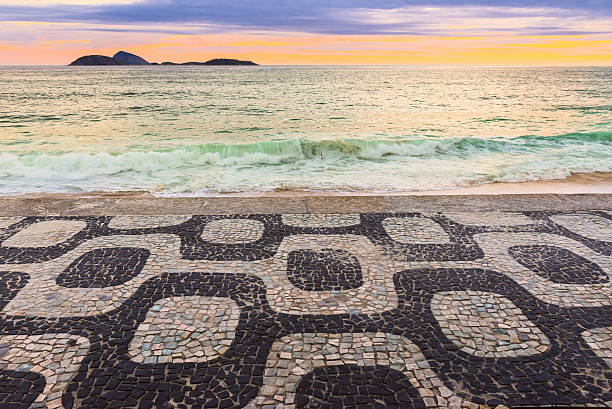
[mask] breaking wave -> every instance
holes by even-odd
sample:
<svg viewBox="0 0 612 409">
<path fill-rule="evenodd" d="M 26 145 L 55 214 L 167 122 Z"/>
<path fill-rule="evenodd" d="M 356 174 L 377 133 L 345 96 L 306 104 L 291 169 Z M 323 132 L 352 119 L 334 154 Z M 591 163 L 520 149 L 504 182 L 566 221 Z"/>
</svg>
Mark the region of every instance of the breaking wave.
<svg viewBox="0 0 612 409">
<path fill-rule="evenodd" d="M 0 155 L 0 177 L 37 176 L 44 177 L 54 176 L 79 178 L 90 176 L 114 175 L 126 172 L 152 172 L 164 170 L 208 167 L 257 166 L 270 166 L 288 164 L 304 164 L 311 161 L 337 161 L 350 162 L 369 161 L 380 162 L 411 158 L 431 159 L 475 158 L 497 153 L 521 155 L 547 152 L 554 148 L 565 151 L 569 158 L 576 155 L 570 148 L 583 149 L 589 146 L 599 148 L 601 157 L 612 154 L 612 132 L 576 133 L 552 136 L 525 136 L 509 139 L 447 138 L 372 140 L 353 139 L 316 141 L 300 139 L 291 139 L 232 145 L 209 143 L 166 150 L 144 151 L 130 151 L 119 153 L 68 153 L 55 155 L 44 153 L 18 155 L 5 153 Z M 603 170 L 598 166 L 593 171 Z"/>
</svg>

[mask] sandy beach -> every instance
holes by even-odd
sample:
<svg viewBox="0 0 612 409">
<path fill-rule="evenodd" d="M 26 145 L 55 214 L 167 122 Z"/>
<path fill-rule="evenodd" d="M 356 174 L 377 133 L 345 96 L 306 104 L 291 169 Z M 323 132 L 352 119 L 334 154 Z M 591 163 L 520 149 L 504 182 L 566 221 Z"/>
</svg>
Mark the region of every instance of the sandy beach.
<svg viewBox="0 0 612 409">
<path fill-rule="evenodd" d="M 495 183 L 473 187 L 441 191 L 392 192 L 353 192 L 288 190 L 268 192 L 217 193 L 206 196 L 159 196 L 146 192 L 133 191 L 127 192 L 93 192 L 69 194 L 38 194 L 0 197 L 0 216 L 29 215 L 34 216 L 57 215 L 107 215 L 134 214 L 153 215 L 184 214 L 279 213 L 328 213 L 434 211 L 453 210 L 462 211 L 495 210 L 517 211 L 524 210 L 561 210 L 604 209 L 609 208 L 612 201 L 612 173 L 574 174 L 566 179 L 519 183 Z"/>
<path fill-rule="evenodd" d="M 597 172 L 585 174 L 574 174 L 564 179 L 545 180 L 513 183 L 492 183 L 446 190 L 423 190 L 390 192 L 346 191 L 318 191 L 296 190 L 280 190 L 269 192 L 252 192 L 230 193 L 210 194 L 210 196 L 222 196 L 255 197 L 259 196 L 268 197 L 301 196 L 314 196 L 323 195 L 338 196 L 407 195 L 427 196 L 432 195 L 493 195 L 516 194 L 582 194 L 591 193 L 612 194 L 612 173 Z"/>
<path fill-rule="evenodd" d="M 115 198 L 119 199 L 130 198 L 189 198 L 200 197 L 204 198 L 221 197 L 236 197 L 240 198 L 273 197 L 344 196 L 447 196 L 470 195 L 522 195 L 545 194 L 612 194 L 612 172 L 595 172 L 597 173 L 574 174 L 564 179 L 545 180 L 511 183 L 493 183 L 442 190 L 387 191 L 309 190 L 282 189 L 269 191 L 221 192 L 203 192 L 196 194 L 159 194 L 143 191 L 128 191 L 108 192 L 96 191 L 76 193 L 41 193 L 18 195 L 8 195 L 0 198 L 15 199 L 42 199 L 47 200 L 85 198 Z"/>
</svg>

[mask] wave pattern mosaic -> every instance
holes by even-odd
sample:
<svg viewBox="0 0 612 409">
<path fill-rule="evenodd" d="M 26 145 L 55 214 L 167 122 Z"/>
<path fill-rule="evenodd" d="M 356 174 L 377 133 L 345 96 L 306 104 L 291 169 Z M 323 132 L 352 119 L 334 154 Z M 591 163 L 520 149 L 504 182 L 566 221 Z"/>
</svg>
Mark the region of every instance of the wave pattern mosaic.
<svg viewBox="0 0 612 409">
<path fill-rule="evenodd" d="M 280 408 L 461 408 L 564 405 L 612 407 L 612 214 L 605 211 L 567 212 L 298 215 L 51 217 L 0 218 L 0 408 Z"/>
</svg>

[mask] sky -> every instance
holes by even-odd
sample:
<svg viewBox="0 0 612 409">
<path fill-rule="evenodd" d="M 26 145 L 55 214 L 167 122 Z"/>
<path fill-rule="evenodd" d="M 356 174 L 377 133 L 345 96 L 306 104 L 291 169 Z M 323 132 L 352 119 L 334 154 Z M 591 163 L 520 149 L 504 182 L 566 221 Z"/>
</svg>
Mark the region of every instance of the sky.
<svg viewBox="0 0 612 409">
<path fill-rule="evenodd" d="M 135 53 L 150 61 L 203 61 L 213 58 L 233 58 L 248 59 L 262 64 L 483 65 L 612 65 L 612 1 L 608 0 L 341 0 L 151 0 L 0 0 L 0 65 L 64 65 L 83 55 L 96 54 L 111 55 L 120 50 Z"/>
</svg>

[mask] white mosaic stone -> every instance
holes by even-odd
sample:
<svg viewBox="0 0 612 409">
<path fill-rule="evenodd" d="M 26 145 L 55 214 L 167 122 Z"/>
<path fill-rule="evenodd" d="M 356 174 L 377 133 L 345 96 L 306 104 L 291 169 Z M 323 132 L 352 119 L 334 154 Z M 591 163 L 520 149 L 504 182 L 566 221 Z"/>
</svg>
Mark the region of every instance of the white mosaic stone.
<svg viewBox="0 0 612 409">
<path fill-rule="evenodd" d="M 582 236 L 598 240 L 607 241 L 612 241 L 612 221 L 601 216 L 590 214 L 583 214 L 579 215 L 573 214 L 571 215 L 553 215 L 550 219 L 556 223 Z"/>
<path fill-rule="evenodd" d="M 550 348 L 550 342 L 547 336 L 534 324 L 508 299 L 498 294 L 478 291 L 449 291 L 435 294 L 431 302 L 431 310 L 446 337 L 465 352 L 479 357 L 512 357 L 536 355 L 544 352 Z"/>
<path fill-rule="evenodd" d="M 129 353 L 135 362 L 149 364 L 164 363 L 205 362 L 221 356 L 230 346 L 235 336 L 235 331 L 240 315 L 240 310 L 236 302 L 228 298 L 200 296 L 188 296 L 164 298 L 155 303 L 147 313 L 145 320 L 138 327 L 129 347 Z"/>
<path fill-rule="evenodd" d="M 532 224 L 536 221 L 522 214 L 518 213 L 492 211 L 490 212 L 454 212 L 444 213 L 448 218 L 460 224 L 474 226 L 511 226 Z"/>
<path fill-rule="evenodd" d="M 190 220 L 192 216 L 188 215 L 151 216 L 133 216 L 129 215 L 127 216 L 114 216 L 109 225 L 110 228 L 121 229 L 137 229 L 154 228 L 178 225 Z"/>
<path fill-rule="evenodd" d="M 88 352 L 90 344 L 87 338 L 66 334 L 45 334 L 43 335 L 6 335 L 0 337 L 0 369 L 25 372 L 29 371 L 39 373 L 45 377 L 46 383 L 44 390 L 36 399 L 32 407 L 62 408 L 61 397 L 67 385 L 78 371 L 81 362 Z M 70 345 L 71 341 L 75 345 Z"/>
<path fill-rule="evenodd" d="M 212 261 L 183 259 L 180 250 L 180 237 L 170 234 L 106 236 L 88 240 L 66 254 L 50 261 L 28 264 L 0 265 L 0 271 L 26 272 L 30 278 L 25 286 L 6 307 L 2 314 L 34 317 L 70 317 L 102 314 L 120 306 L 147 280 L 165 273 L 201 272 L 206 273 L 243 273 L 257 275 L 264 281 L 270 307 L 277 312 L 296 314 L 378 313 L 398 307 L 392 275 L 400 271 L 424 268 L 485 268 L 502 272 L 518 282 L 540 300 L 569 307 L 611 305 L 612 295 L 610 284 L 569 285 L 550 282 L 519 264 L 508 252 L 509 246 L 541 244 L 565 248 L 597 264 L 610 276 L 612 272 L 612 258 L 604 256 L 573 240 L 561 236 L 539 233 L 498 233 L 476 234 L 476 239 L 486 256 L 481 260 L 442 262 L 402 262 L 385 257 L 382 248 L 375 246 L 363 235 L 296 235 L 285 238 L 274 257 L 253 261 Z M 273 344 L 264 377 L 264 385 L 259 396 L 247 407 L 294 408 L 294 388 L 305 371 L 323 365 L 386 365 L 407 375 L 421 394 L 427 407 L 479 407 L 452 395 L 453 384 L 446 388 L 435 375 L 416 346 L 401 336 L 379 333 L 361 334 L 291 334 Z M 234 336 L 240 312 L 237 305 L 230 298 L 194 297 L 169 298 L 158 301 L 151 309 L 131 341 L 129 352 L 135 362 L 149 363 L 209 361 L 226 352 Z M 532 325 L 510 301 L 499 295 L 480 292 L 467 292 L 469 300 L 442 292 L 434 297 L 432 308 L 440 321 L 447 321 L 446 333 L 463 350 L 481 356 L 518 356 L 540 352 L 539 348 L 548 348 L 547 339 L 538 337 Z M 152 253 L 140 274 L 119 286 L 103 288 L 64 288 L 56 284 L 57 275 L 84 253 L 96 249 L 122 246 L 148 249 Z M 344 250 L 358 259 L 363 271 L 363 286 L 357 289 L 338 291 L 304 291 L 294 286 L 287 278 L 287 259 L 290 251 L 331 249 Z M 592 349 L 610 365 L 612 361 L 612 327 L 584 331 L 583 337 Z M 65 383 L 40 396 L 38 404 L 53 408 L 61 406 L 61 392 L 74 375 L 66 376 Z M 17 359 L 23 356 L 30 357 L 28 344 L 38 348 L 39 340 L 24 335 L 19 337 L 20 352 L 11 354 Z M 505 329 L 510 340 L 515 333 L 520 341 L 516 349 L 492 343 L 501 339 L 496 329 Z M 68 361 L 70 353 L 61 354 L 59 346 L 43 346 L 58 361 Z M 240 240 L 256 229 L 241 224 L 245 219 L 239 219 L 235 234 Z M 48 385 L 63 377 L 43 368 Z M 0 368 L 4 354 L 12 349 L 0 337 Z M 205 331 L 197 331 L 204 315 L 208 317 Z M 135 222 L 144 226 L 151 222 L 134 217 Z M 416 235 L 418 227 L 403 231 Z M 71 336 L 85 345 L 87 339 Z M 20 370 L 32 370 L 26 362 Z M 406 370 L 416 362 L 418 368 Z M 457 392 L 462 385 L 454 385 Z"/>
<path fill-rule="evenodd" d="M 201 237 L 204 240 L 212 243 L 227 244 L 239 244 L 255 242 L 261 238 L 264 232 L 265 227 L 263 223 L 257 220 L 245 219 L 223 219 L 209 222 L 205 227 Z"/>
<path fill-rule="evenodd" d="M 6 228 L 24 219 L 21 217 L 0 217 L 0 229 Z"/>
<path fill-rule="evenodd" d="M 266 296 L 271 308 L 279 313 L 298 314 L 376 313 L 396 308 L 398 300 L 393 281 L 393 274 L 398 270 L 393 267 L 394 263 L 381 253 L 366 237 L 357 235 L 293 235 L 284 239 L 274 257 L 253 262 L 247 271 L 261 277 L 266 285 Z M 324 249 L 335 249 L 347 251 L 358 260 L 362 269 L 363 285 L 356 289 L 329 291 L 305 291 L 293 285 L 287 275 L 287 259 L 290 252 L 298 250 L 321 250 Z"/>
<path fill-rule="evenodd" d="M 297 227 L 315 228 L 336 227 L 346 227 L 360 224 L 360 214 L 282 214 L 282 222 L 286 225 Z"/>
<path fill-rule="evenodd" d="M 301 378 L 316 368 L 340 365 L 375 366 L 384 366 L 401 372 L 409 378 L 412 385 L 416 388 L 428 407 L 446 407 L 459 408 L 465 402 L 448 388 L 444 384 L 431 369 L 425 357 L 417 346 L 404 337 L 388 333 L 343 333 L 339 334 L 317 333 L 299 333 L 284 337 L 273 344 L 267 359 L 262 388 L 259 395 L 248 404 L 245 409 L 267 408 L 284 409 L 296 409 L 295 401 L 297 386 Z M 447 402 L 443 406 L 436 402 Z"/>
<path fill-rule="evenodd" d="M 596 355 L 603 359 L 610 368 L 612 368 L 612 327 L 604 327 L 602 328 L 597 328 L 584 331 L 581 335 Z"/>
<path fill-rule="evenodd" d="M 0 271 L 20 271 L 28 274 L 30 278 L 26 285 L 4 308 L 3 313 L 14 315 L 61 317 L 95 315 L 106 312 L 118 307 L 134 293 L 146 280 L 164 273 L 183 273 L 190 272 L 213 273 L 229 273 L 244 272 L 262 277 L 266 285 L 267 296 L 272 308 L 279 312 L 302 314 L 375 313 L 397 308 L 397 298 L 392 277 L 395 273 L 409 269 L 428 268 L 478 268 L 481 264 L 472 262 L 403 262 L 390 259 L 385 255 L 365 237 L 354 235 L 295 235 L 284 239 L 273 258 L 254 261 L 208 261 L 183 259 L 180 252 L 180 238 L 170 234 L 151 234 L 147 235 L 128 235 L 100 237 L 89 240 L 66 254 L 50 261 L 30 264 L 0 264 Z M 363 286 L 349 291 L 304 291 L 294 286 L 287 277 L 287 258 L 290 251 L 308 249 L 314 250 L 328 248 L 344 250 L 355 256 L 361 264 L 363 276 Z M 98 288 L 67 288 L 57 285 L 56 277 L 83 254 L 96 249 L 118 247 L 144 248 L 152 252 L 140 274 L 123 284 L 112 287 Z"/>
<path fill-rule="evenodd" d="M 98 237 L 87 241 L 68 253 L 55 259 L 40 263 L 11 265 L 11 264 L 0 265 L 0 270 L 26 272 L 30 278 L 27 283 L 5 307 L 3 313 L 14 315 L 57 317 L 96 315 L 118 307 L 126 300 L 148 279 L 166 272 L 194 271 L 198 268 L 192 264 L 181 259 L 179 236 L 167 234 L 153 234 L 151 235 L 127 235 Z M 132 247 L 147 249 L 151 253 L 141 272 L 134 278 L 120 285 L 101 288 L 65 288 L 56 283 L 57 276 L 68 268 L 72 262 L 88 252 L 99 248 Z"/>
<path fill-rule="evenodd" d="M 394 241 L 405 244 L 445 244 L 450 242 L 450 238 L 440 225 L 430 219 L 421 217 L 389 217 L 383 220 L 382 224 L 388 234 Z"/>
<path fill-rule="evenodd" d="M 2 244 L 3 247 L 21 247 L 25 248 L 46 247 L 55 245 L 64 242 L 86 227 L 85 221 L 69 220 L 54 220 L 52 221 L 44 221 L 33 224 L 27 227 L 8 238 Z"/>
<path fill-rule="evenodd" d="M 526 289 L 534 296 L 542 301 L 565 307 L 596 307 L 607 306 L 612 304 L 612 257 L 600 255 L 582 244 L 563 236 L 540 233 L 483 233 L 473 236 L 484 253 L 483 267 L 504 273 Z M 516 261 L 509 253 L 508 248 L 516 246 L 532 245 L 531 244 L 554 246 L 568 250 L 598 265 L 611 279 L 608 283 L 588 284 L 570 284 L 556 283 L 538 275 Z"/>
</svg>

